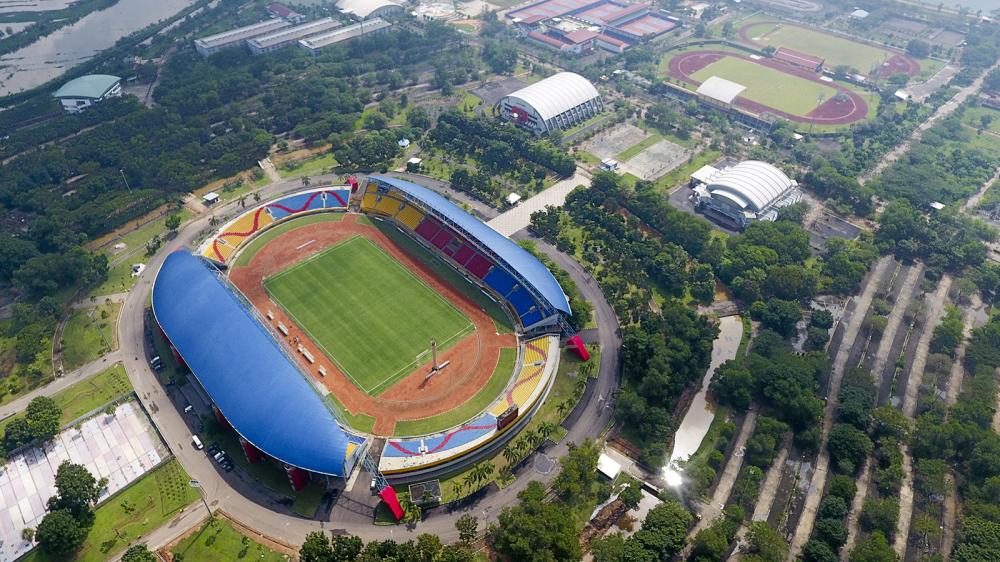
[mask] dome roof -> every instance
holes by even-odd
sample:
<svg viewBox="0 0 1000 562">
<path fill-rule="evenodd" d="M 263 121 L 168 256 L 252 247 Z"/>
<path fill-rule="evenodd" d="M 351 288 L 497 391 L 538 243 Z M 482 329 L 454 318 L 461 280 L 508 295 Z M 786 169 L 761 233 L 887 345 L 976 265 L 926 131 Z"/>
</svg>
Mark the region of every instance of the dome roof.
<svg viewBox="0 0 1000 562">
<path fill-rule="evenodd" d="M 566 72 L 560 72 L 512 93 L 507 97 L 519 99 L 534 108 L 542 120 L 546 121 L 592 99 L 599 97 L 599 93 L 593 85 L 585 78 L 576 73 Z"/>
<path fill-rule="evenodd" d="M 714 197 L 719 196 L 724 197 L 733 201 L 743 208 L 758 212 L 769 206 L 790 188 L 795 185 L 794 181 L 773 165 L 759 161 L 744 161 L 723 171 L 711 179 L 707 187 Z"/>
</svg>

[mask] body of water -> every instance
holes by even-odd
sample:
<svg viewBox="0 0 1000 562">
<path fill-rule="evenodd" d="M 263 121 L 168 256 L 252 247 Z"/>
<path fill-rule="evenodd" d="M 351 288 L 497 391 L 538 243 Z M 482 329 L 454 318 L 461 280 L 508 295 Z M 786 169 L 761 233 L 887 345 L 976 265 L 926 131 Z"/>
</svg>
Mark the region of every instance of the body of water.
<svg viewBox="0 0 1000 562">
<path fill-rule="evenodd" d="M 709 429 L 715 415 L 715 406 L 707 401 L 707 391 L 715 370 L 724 362 L 735 358 L 743 335 L 743 325 L 740 316 L 728 316 L 720 320 L 719 333 L 713 344 L 711 363 L 703 379 L 700 390 L 696 395 L 675 434 L 674 445 L 664 469 L 664 477 L 667 483 L 673 486 L 679 486 L 683 482 L 682 471 L 677 463 L 686 460 L 697 451 Z"/>
<path fill-rule="evenodd" d="M 89 14 L 74 24 L 65 27 L 21 49 L 0 57 L 0 95 L 7 95 L 38 86 L 61 75 L 70 68 L 94 57 L 97 53 L 114 45 L 117 40 L 158 21 L 169 18 L 191 4 L 194 0 L 120 0 L 117 4 L 107 9 Z"/>
</svg>

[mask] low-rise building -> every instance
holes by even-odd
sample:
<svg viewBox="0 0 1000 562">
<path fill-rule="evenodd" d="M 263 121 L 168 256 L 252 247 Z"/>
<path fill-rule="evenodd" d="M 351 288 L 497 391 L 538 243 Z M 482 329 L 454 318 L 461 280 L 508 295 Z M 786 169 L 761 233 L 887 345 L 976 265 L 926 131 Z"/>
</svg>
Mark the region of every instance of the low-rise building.
<svg viewBox="0 0 1000 562">
<path fill-rule="evenodd" d="M 94 74 L 73 79 L 66 83 L 53 94 L 61 103 L 64 110 L 71 113 L 79 112 L 92 105 L 108 98 L 120 96 L 122 92 L 121 83 L 121 78 L 112 75 Z"/>
<path fill-rule="evenodd" d="M 237 28 L 224 32 L 193 40 L 196 50 L 203 56 L 209 56 L 225 49 L 244 45 L 247 40 L 274 32 L 290 26 L 290 23 L 281 19 L 276 18 Z"/>
<path fill-rule="evenodd" d="M 323 18 L 311 22 L 279 30 L 273 33 L 256 37 L 247 41 L 250 51 L 255 55 L 271 52 L 292 44 L 296 44 L 300 40 L 321 34 L 339 27 L 340 23 L 330 18 Z"/>
<path fill-rule="evenodd" d="M 299 46 L 308 51 L 314 56 L 319 55 L 322 49 L 327 46 L 370 34 L 387 32 L 393 25 L 379 17 L 353 24 L 341 27 L 298 41 Z"/>
</svg>

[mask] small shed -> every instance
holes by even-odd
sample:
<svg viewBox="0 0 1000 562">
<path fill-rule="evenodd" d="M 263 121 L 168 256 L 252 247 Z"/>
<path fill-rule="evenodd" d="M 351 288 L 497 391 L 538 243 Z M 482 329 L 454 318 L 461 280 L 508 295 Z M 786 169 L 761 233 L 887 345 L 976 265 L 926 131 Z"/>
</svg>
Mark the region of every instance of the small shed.
<svg viewBox="0 0 1000 562">
<path fill-rule="evenodd" d="M 863 19 L 867 18 L 870 14 L 869 12 L 863 9 L 858 8 L 851 12 L 850 17 L 853 19 Z"/>
<path fill-rule="evenodd" d="M 514 206 L 518 204 L 521 200 L 521 196 L 517 193 L 512 192 L 507 195 L 505 199 L 506 203 L 510 206 Z"/>
<path fill-rule="evenodd" d="M 420 171 L 422 166 L 422 159 L 417 157 L 413 157 L 408 159 L 405 167 L 407 171 L 412 172 Z"/>
<path fill-rule="evenodd" d="M 213 205 L 220 200 L 220 196 L 217 192 L 212 192 L 205 194 L 202 198 L 203 203 L 207 205 Z"/>
<path fill-rule="evenodd" d="M 602 453 L 599 457 L 597 467 L 598 472 L 613 481 L 621 471 L 621 465 L 616 461 L 606 454 Z"/>
</svg>

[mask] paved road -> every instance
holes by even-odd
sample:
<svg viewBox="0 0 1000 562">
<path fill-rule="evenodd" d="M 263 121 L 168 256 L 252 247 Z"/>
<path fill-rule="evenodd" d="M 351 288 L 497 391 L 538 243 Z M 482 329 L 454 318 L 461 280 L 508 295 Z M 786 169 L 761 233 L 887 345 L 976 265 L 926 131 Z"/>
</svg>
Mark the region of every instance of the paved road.
<svg viewBox="0 0 1000 562">
<path fill-rule="evenodd" d="M 487 224 L 502 234 L 508 236 L 529 226 L 531 214 L 549 206 L 560 207 L 565 203 L 566 197 L 577 186 L 590 184 L 590 174 L 578 167 L 573 176 L 560 181 L 489 221 Z"/>
<path fill-rule="evenodd" d="M 47 385 L 36 389 L 0 407 L 0 421 L 24 410 L 32 399 L 39 396 L 51 396 L 68 387 L 88 378 L 121 361 L 122 357 L 120 351 L 114 351 L 69 373 L 57 378 Z"/>
<path fill-rule="evenodd" d="M 911 134 L 909 138 L 884 156 L 872 170 L 858 178 L 860 184 L 864 184 L 882 173 L 882 171 L 906 153 L 915 142 L 919 141 L 925 131 L 929 129 L 956 110 L 967 98 L 979 90 L 986 75 L 991 69 L 999 67 L 1000 63 L 983 72 L 973 83 L 961 89 L 948 101 L 941 105 L 931 117 L 919 125 Z"/>
<path fill-rule="evenodd" d="M 166 389 L 148 367 L 144 353 L 144 316 L 152 281 L 167 255 L 174 250 L 193 246 L 199 233 L 208 227 L 208 217 L 201 217 L 185 225 L 174 239 L 148 260 L 146 269 L 123 304 L 119 325 L 120 354 L 133 385 L 156 426 L 178 459 L 192 477 L 199 480 L 211 509 L 223 509 L 244 524 L 271 538 L 291 544 L 300 544 L 308 532 L 326 529 L 343 529 L 366 540 L 387 538 L 386 528 L 371 525 L 371 511 L 376 501 L 362 483 L 344 494 L 323 521 L 309 520 L 293 515 L 277 504 L 278 498 L 259 486 L 239 480 L 234 474 L 222 475 L 203 452 L 194 450 L 190 443 L 191 430 L 182 415 L 170 402 Z M 579 264 L 547 243 L 539 240 L 538 247 L 569 273 L 585 298 L 593 304 L 599 331 L 598 338 L 603 348 L 598 378 L 591 383 L 570 419 L 567 438 L 546 453 L 553 458 L 567 453 L 566 444 L 597 436 L 610 423 L 612 412 L 610 398 L 618 386 L 620 335 L 617 318 L 597 284 Z M 488 494 L 460 510 L 431 510 L 423 522 L 410 529 L 396 527 L 388 529 L 390 537 L 427 532 L 439 535 L 445 542 L 457 539 L 454 520 L 467 511 L 494 522 L 502 507 L 513 502 L 531 478 L 547 482 L 554 478 L 556 470 L 542 476 L 529 469 L 522 472 L 514 483 L 500 491 Z M 263 199 L 269 199 L 280 193 L 301 189 L 300 182 L 288 180 L 265 186 L 260 192 Z M 196 524 L 195 518 L 187 518 L 174 526 L 176 533 L 160 533 L 154 539 L 165 540 Z M 220 217 L 238 212 L 235 201 L 215 207 L 214 214 Z M 162 546 L 151 540 L 150 547 Z"/>
</svg>

